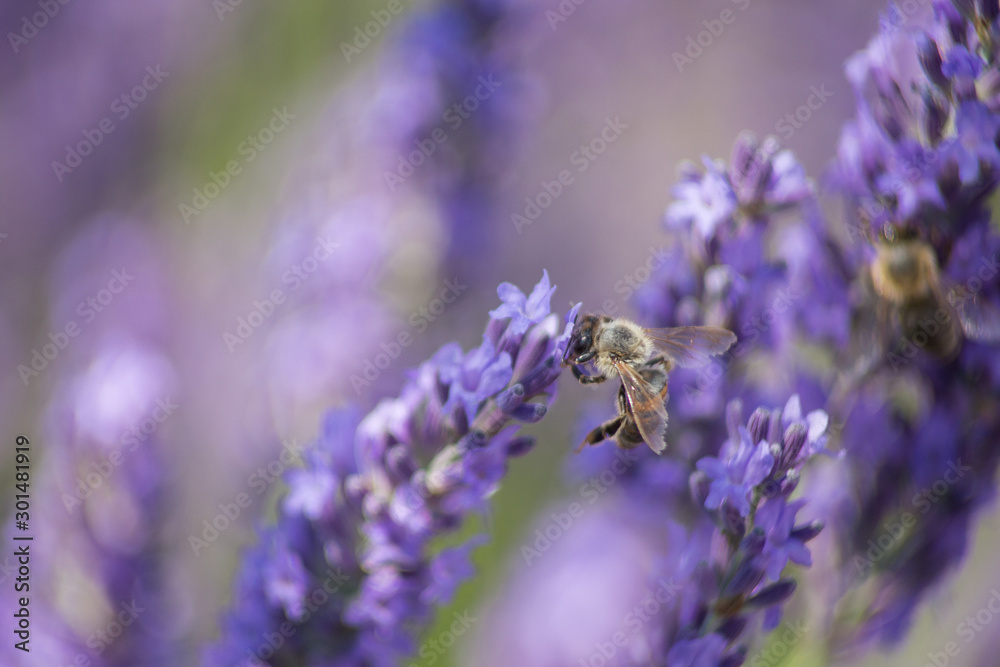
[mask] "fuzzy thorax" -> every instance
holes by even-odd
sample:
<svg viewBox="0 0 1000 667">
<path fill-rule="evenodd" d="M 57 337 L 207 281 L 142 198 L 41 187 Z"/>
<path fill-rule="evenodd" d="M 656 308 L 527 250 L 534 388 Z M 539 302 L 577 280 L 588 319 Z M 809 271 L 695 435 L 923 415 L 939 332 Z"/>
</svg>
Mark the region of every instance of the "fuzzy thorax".
<svg viewBox="0 0 1000 667">
<path fill-rule="evenodd" d="M 601 328 L 595 340 L 597 354 L 595 358 L 595 366 L 605 376 L 614 377 L 618 375 L 614 365 L 619 362 L 631 365 L 638 365 L 648 360 L 653 351 L 653 346 L 652 342 L 639 325 L 629 320 L 621 318 L 608 323 Z"/>
</svg>

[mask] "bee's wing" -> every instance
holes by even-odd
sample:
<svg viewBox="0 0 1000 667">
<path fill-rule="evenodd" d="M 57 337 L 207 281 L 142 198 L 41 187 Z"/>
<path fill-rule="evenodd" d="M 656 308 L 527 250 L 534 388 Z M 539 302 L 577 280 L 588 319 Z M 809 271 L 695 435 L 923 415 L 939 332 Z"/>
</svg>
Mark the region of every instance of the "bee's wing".
<svg viewBox="0 0 1000 667">
<path fill-rule="evenodd" d="M 984 299 L 978 294 L 962 286 L 956 285 L 944 278 L 938 296 L 940 302 L 950 304 L 958 318 L 964 333 L 969 339 L 986 343 L 1000 343 L 1000 309 Z"/>
<path fill-rule="evenodd" d="M 617 363 L 616 368 L 621 378 L 623 388 L 634 420 L 643 439 L 655 453 L 660 454 L 667 448 L 664 436 L 667 420 L 667 414 L 664 399 L 649 383 L 645 381 L 633 367 L 623 363 Z"/>
<path fill-rule="evenodd" d="M 707 365 L 713 356 L 721 354 L 728 350 L 737 339 L 734 333 L 726 329 L 707 326 L 688 326 L 672 328 L 648 329 L 644 330 L 660 349 L 667 353 L 678 365 L 685 367 L 697 367 Z"/>
</svg>

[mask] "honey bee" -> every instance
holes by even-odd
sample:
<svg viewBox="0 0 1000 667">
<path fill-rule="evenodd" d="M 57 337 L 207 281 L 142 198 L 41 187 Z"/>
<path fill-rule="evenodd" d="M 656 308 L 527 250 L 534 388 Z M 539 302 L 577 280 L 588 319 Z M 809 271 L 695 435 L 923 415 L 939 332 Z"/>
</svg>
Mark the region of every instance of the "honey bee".
<svg viewBox="0 0 1000 667">
<path fill-rule="evenodd" d="M 870 267 L 870 284 L 879 300 L 876 312 L 879 334 L 875 349 L 882 356 L 889 351 L 888 339 L 897 334 L 942 361 L 948 361 L 956 356 L 965 338 L 988 343 L 1000 342 L 1000 313 L 969 290 L 951 284 L 939 269 L 934 248 L 918 238 L 901 236 L 889 230 L 887 241 L 876 244 L 876 256 Z"/>
<path fill-rule="evenodd" d="M 712 356 L 724 353 L 736 340 L 735 334 L 723 328 L 700 326 L 654 329 L 646 329 L 627 319 L 586 314 L 575 323 L 562 363 L 571 366 L 574 376 L 583 384 L 595 384 L 617 376 L 621 381 L 617 399 L 618 415 L 592 430 L 576 451 L 612 438 L 622 448 L 631 449 L 644 442 L 658 455 L 666 449 L 664 434 L 667 422 L 668 375 L 675 366 L 692 367 L 706 365 Z M 591 361 L 598 374 L 586 375 L 581 368 Z"/>
</svg>

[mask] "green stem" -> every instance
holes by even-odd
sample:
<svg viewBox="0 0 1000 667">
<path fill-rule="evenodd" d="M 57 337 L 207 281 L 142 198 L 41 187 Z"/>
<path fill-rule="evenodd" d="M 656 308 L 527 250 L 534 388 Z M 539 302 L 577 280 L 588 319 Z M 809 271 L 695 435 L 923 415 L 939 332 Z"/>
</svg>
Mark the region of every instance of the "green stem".
<svg viewBox="0 0 1000 667">
<path fill-rule="evenodd" d="M 753 530 L 756 512 L 762 496 L 761 490 L 759 488 L 755 488 L 753 494 L 747 519 L 747 523 L 745 531 L 748 535 Z"/>
</svg>

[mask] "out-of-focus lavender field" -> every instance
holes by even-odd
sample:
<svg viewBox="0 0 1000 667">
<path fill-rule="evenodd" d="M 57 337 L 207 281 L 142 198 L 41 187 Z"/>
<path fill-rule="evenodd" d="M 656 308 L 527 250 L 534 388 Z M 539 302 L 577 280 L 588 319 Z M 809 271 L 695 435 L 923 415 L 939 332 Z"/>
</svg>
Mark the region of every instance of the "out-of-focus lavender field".
<svg viewBox="0 0 1000 667">
<path fill-rule="evenodd" d="M 1000 525 L 995 505 L 998 348 L 968 339 L 951 367 L 919 360 L 839 403 L 834 388 L 856 350 L 861 286 L 874 246 L 851 232 L 867 196 L 844 173 L 892 171 L 891 159 L 849 150 L 848 122 L 869 112 L 893 142 L 959 139 L 956 167 L 890 212 L 934 244 L 942 271 L 958 283 L 995 261 L 997 230 L 986 211 L 1000 170 L 997 147 L 996 2 L 912 0 L 890 14 L 882 3 L 715 0 L 707 3 L 574 0 L 394 0 L 322 2 L 8 0 L 0 10 L 0 357 L 0 610 L 0 665 L 26 665 L 566 665 L 995 665 Z M 747 358 L 725 365 L 700 402 L 681 392 L 700 380 L 694 373 L 672 383 L 666 462 L 646 451 L 609 477 L 614 444 L 572 454 L 585 432 L 612 414 L 615 388 L 580 386 L 563 371 L 556 401 L 544 411 L 555 384 L 539 383 L 539 402 L 504 407 L 567 346 L 563 315 L 574 305 L 659 326 L 712 322 L 750 339 L 745 326 L 775 294 L 789 294 L 790 313 L 756 331 Z M 757 557 L 743 530 L 698 494 L 697 464 L 753 428 L 757 405 L 785 407 L 764 444 L 788 448 L 788 424 L 811 432 L 787 493 L 809 500 L 781 535 L 793 563 L 744 586 L 733 614 L 720 603 L 698 616 L 700 595 L 723 601 L 735 575 L 703 587 L 697 554 Z M 466 455 L 475 431 L 500 438 L 513 458 L 531 445 L 481 425 L 493 407 L 523 425 L 535 446 L 520 458 L 465 461 L 463 496 L 430 512 L 399 499 L 445 464 L 430 432 Z M 702 155 L 729 163 L 745 132 L 778 140 L 746 149 L 776 172 L 764 205 L 715 214 L 715 193 L 701 184 Z M 916 498 L 964 456 L 982 464 L 929 499 L 930 518 L 858 568 L 881 529 L 923 514 Z M 16 536 L 30 541 L 30 654 L 16 648 L 19 601 Z M 941 84 L 906 50 L 924 31 L 942 43 Z M 791 578 L 796 592 L 769 591 L 784 608 L 772 634 L 748 599 Z M 699 221 L 741 217 L 779 231 L 753 238 L 698 227 Z M 699 184 L 684 224 L 663 221 L 682 181 Z M 656 572 L 677 572 L 650 620 L 628 615 L 658 589 Z M 844 64 L 878 34 L 902 54 L 877 51 L 848 78 Z M 309 624 L 300 605 L 328 571 L 328 598 Z M 996 271 L 979 274 L 983 300 L 997 301 Z M 17 483 L 28 480 L 28 519 L 20 529 Z M 465 359 L 437 351 L 450 340 L 477 352 Z M 692 226 L 704 246 L 671 245 Z M 724 266 L 733 291 L 711 300 Z M 409 382 L 402 399 L 357 422 Z M 523 317 L 506 281 L 529 295 Z M 456 547 L 480 532 L 468 564 Z M 796 540 L 815 518 L 824 532 Z M 698 588 L 674 593 L 683 576 Z M 559 287 L 543 305 L 546 279 Z M 744 400 L 738 420 L 726 401 Z M 785 400 L 801 395 L 801 417 Z"/>
</svg>

